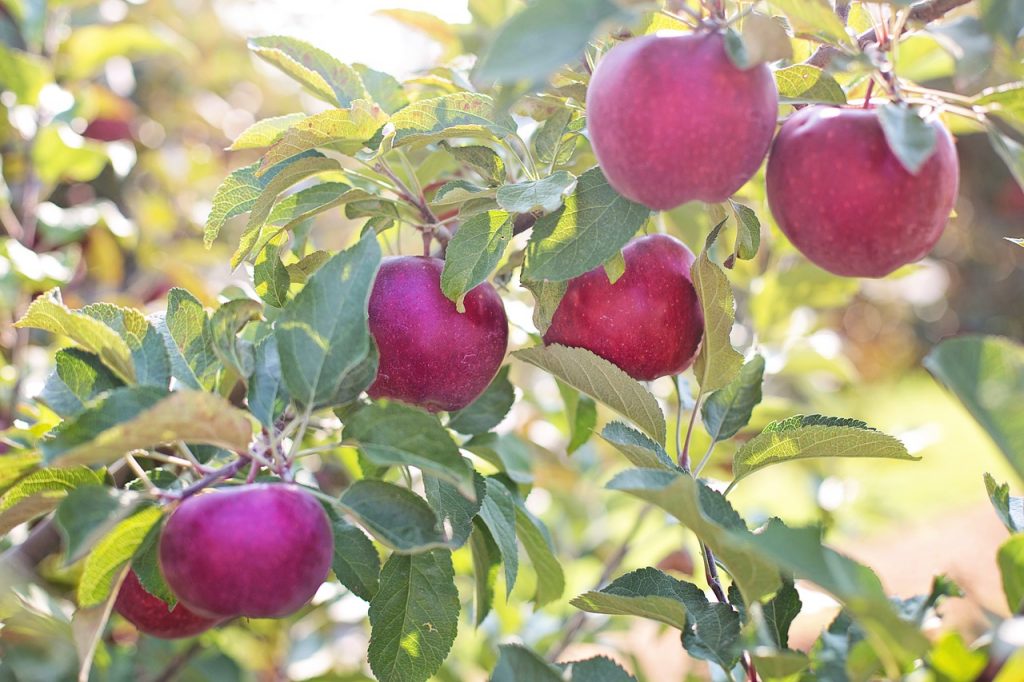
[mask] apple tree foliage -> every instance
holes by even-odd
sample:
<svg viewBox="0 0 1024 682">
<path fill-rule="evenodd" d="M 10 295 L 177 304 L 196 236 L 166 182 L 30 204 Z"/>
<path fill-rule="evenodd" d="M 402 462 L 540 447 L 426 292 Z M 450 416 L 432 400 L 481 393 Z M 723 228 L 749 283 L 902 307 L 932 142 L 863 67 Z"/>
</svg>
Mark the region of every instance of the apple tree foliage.
<svg viewBox="0 0 1024 682">
<path fill-rule="evenodd" d="M 851 680 L 884 679 L 1021 679 L 1024 659 L 1008 650 L 1011 621 L 995 625 L 989 643 L 971 646 L 955 633 L 930 642 L 921 629 L 939 601 L 960 591 L 943 575 L 909 601 L 889 597 L 872 569 L 830 548 L 820 527 L 743 518 L 728 496 L 765 467 L 810 458 L 890 458 L 921 467 L 900 440 L 844 415 L 790 414 L 751 430 L 751 415 L 765 395 L 766 356 L 756 344 L 733 345 L 733 326 L 767 327 L 802 305 L 827 308 L 846 285 L 835 280 L 768 309 L 749 304 L 751 269 L 779 267 L 778 252 L 795 255 L 744 191 L 728 202 L 699 208 L 699 234 L 620 195 L 607 183 L 588 144 L 585 100 L 590 74 L 604 52 L 629 37 L 712 22 L 740 68 L 769 63 L 781 100 L 780 117 L 808 103 L 857 104 L 879 83 L 902 97 L 883 111 L 887 141 L 908 168 L 931 152 L 920 111 L 925 106 L 987 135 L 1017 181 L 1024 183 L 1024 85 L 996 84 L 967 95 L 918 86 L 913 61 L 953 59 L 957 84 L 973 85 L 993 62 L 1019 63 L 1024 16 L 1016 0 L 848 2 L 765 0 L 757 2 L 615 2 L 609 0 L 470 1 L 473 27 L 449 27 L 428 15 L 396 10 L 391 16 L 442 40 L 445 64 L 405 82 L 284 35 L 252 38 L 248 48 L 320 101 L 312 114 L 297 112 L 257 121 L 229 146 L 255 160 L 232 171 L 211 196 L 203 237 L 206 245 L 231 243 L 230 265 L 251 275 L 251 288 L 230 290 L 212 307 L 183 287 L 167 291 L 165 310 L 151 315 L 112 303 L 68 307 L 58 287 L 38 292 L 16 325 L 63 339 L 46 386 L 3 437 L 13 448 L 0 458 L 0 532 L 58 530 L 65 563 L 78 562 L 71 625 L 84 679 L 113 674 L 105 633 L 118 589 L 131 568 L 147 592 L 172 606 L 175 599 L 156 564 L 157 539 L 171 509 L 198 488 L 293 480 L 324 504 L 335 532 L 331 581 L 367 603 L 369 671 L 383 682 L 421 682 L 443 673 L 459 627 L 479 628 L 529 570 L 533 609 L 568 600 L 576 610 L 560 641 L 538 647 L 503 643 L 492 652 L 491 680 L 623 681 L 637 679 L 606 658 L 565 662 L 559 655 L 584 628 L 584 613 L 650 619 L 679 632 L 680 645 L 724 679 Z M 462 410 L 440 414 L 364 396 L 376 373 L 378 353 L 368 328 L 366 301 L 382 259 L 399 238 L 446 258 L 439 286 L 456 307 L 476 285 L 492 281 L 509 301 L 531 301 L 534 327 L 482 395 Z M 623 467 L 607 479 L 608 498 L 633 497 L 695 535 L 705 570 L 690 582 L 653 567 L 620 572 L 628 541 L 592 590 L 570 594 L 560 540 L 525 503 L 531 490 L 544 488 L 527 443 L 497 428 L 524 394 L 513 378 L 540 372 L 556 379 L 571 453 L 596 439 L 621 454 Z M 678 230 L 699 253 L 691 272 L 706 324 L 699 355 L 670 402 L 589 351 L 539 342 L 569 280 L 602 265 L 612 281 L 623 273 L 622 249 L 635 235 Z M 942 341 L 923 364 L 971 412 L 1024 480 L 1024 347 L 1003 338 L 971 336 Z M 1020 612 L 1024 596 L 1024 501 L 989 475 L 983 484 L 1011 535 L 997 556 L 1010 612 Z M 808 652 L 789 647 L 788 628 L 803 606 L 793 581 L 809 583 L 833 597 L 843 609 Z M 2 87 L 21 103 L 34 99 L 48 65 L 26 45 L 0 51 Z M 58 154 L 75 161 L 56 173 L 87 177 L 101 161 L 63 143 L 52 120 L 35 141 L 42 180 Z M 310 227 L 338 214 L 361 227 L 338 249 L 338 235 Z M 328 458 L 339 462 L 342 482 L 315 475 Z M 708 449 L 691 458 L 692 430 L 704 428 Z M 4 242 L 8 259 L 20 256 L 18 240 Z M 82 55 L 60 69 L 89 69 Z M 785 289 L 786 270 L 765 285 Z M 0 580 L 12 581 L 14 564 L 3 566 Z M 733 455 L 723 468 L 718 445 Z M 128 40 L 134 50 L 160 47 Z"/>
</svg>

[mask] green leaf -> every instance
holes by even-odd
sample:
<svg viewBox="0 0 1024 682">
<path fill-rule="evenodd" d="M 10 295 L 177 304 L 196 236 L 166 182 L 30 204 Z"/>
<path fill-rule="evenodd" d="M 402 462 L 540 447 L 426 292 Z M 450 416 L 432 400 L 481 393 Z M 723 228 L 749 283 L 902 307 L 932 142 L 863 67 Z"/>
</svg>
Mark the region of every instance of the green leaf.
<svg viewBox="0 0 1024 682">
<path fill-rule="evenodd" d="M 254 360 L 251 343 L 236 337 L 249 322 L 261 319 L 263 309 L 259 302 L 245 298 L 229 300 L 216 310 L 210 318 L 210 327 L 214 352 L 225 366 L 231 367 L 241 377 L 247 378 L 253 371 Z"/>
<path fill-rule="evenodd" d="M 466 543 L 471 533 L 473 520 L 479 512 L 486 492 L 485 482 L 482 476 L 474 472 L 474 498 L 466 498 L 453 484 L 428 474 L 423 475 L 423 485 L 428 503 L 434 511 L 438 520 L 438 532 L 447 537 L 449 549 L 458 549 Z"/>
<path fill-rule="evenodd" d="M 499 648 L 499 659 L 488 682 L 565 682 L 565 678 L 557 667 L 547 662 L 537 654 L 524 646 L 517 644 L 501 644 Z"/>
<path fill-rule="evenodd" d="M 96 355 L 77 348 L 66 348 L 57 352 L 55 358 L 55 370 L 48 379 L 39 399 L 63 418 L 68 418 L 84 410 L 84 405 L 106 392 L 124 384 L 104 365 Z"/>
<path fill-rule="evenodd" d="M 1024 420 L 1020 419 L 1019 396 L 1024 395 L 1024 347 L 1006 338 L 967 335 L 941 341 L 925 358 L 924 365 L 934 376 L 957 396 L 974 418 L 991 437 L 1020 476 L 1024 480 Z"/>
<path fill-rule="evenodd" d="M 348 109 L 332 109 L 311 116 L 292 124 L 264 155 L 258 174 L 279 163 L 307 151 L 320 148 L 329 148 L 350 156 L 362 149 L 365 145 L 388 120 L 387 114 L 378 106 L 363 100 L 356 100 Z"/>
<path fill-rule="evenodd" d="M 557 382 L 559 390 L 566 407 L 566 417 L 569 425 L 570 435 L 570 440 L 566 447 L 567 454 L 572 454 L 589 440 L 596 425 L 597 415 L 597 409 L 595 401 L 561 382 Z"/>
<path fill-rule="evenodd" d="M 801 672 L 809 667 L 810 661 L 807 655 L 800 651 L 784 649 L 774 650 L 764 647 L 760 647 L 750 654 L 757 671 L 761 676 L 767 679 L 775 679 L 786 678 Z"/>
<path fill-rule="evenodd" d="M 247 413 L 234 407 L 219 395 L 187 390 L 167 394 L 150 387 L 116 389 L 72 420 L 61 425 L 52 438 L 42 443 L 42 450 L 48 462 L 58 461 L 61 466 L 80 464 L 92 465 L 114 461 L 132 449 L 147 449 L 178 440 L 192 443 L 213 445 L 237 452 L 246 452 L 252 436 L 252 427 Z"/>
<path fill-rule="evenodd" d="M 760 434 L 743 444 L 735 453 L 733 465 L 734 483 L 764 467 L 783 462 L 810 458 L 863 457 L 897 459 L 914 461 L 921 458 L 910 455 L 898 439 L 878 431 L 858 420 L 817 415 L 797 415 L 786 419 L 770 423 Z"/>
<path fill-rule="evenodd" d="M 34 452 L 15 452 L 6 453 L 0 460 L 0 494 L 16 484 L 18 480 L 36 470 L 41 462 L 41 456 Z"/>
<path fill-rule="evenodd" d="M 727 386 L 711 394 L 702 406 L 702 420 L 706 430 L 714 442 L 719 442 L 730 438 L 749 423 L 753 409 L 762 401 L 762 386 L 765 363 L 763 356 L 755 355 L 751 360 L 744 364 L 736 378 Z"/>
<path fill-rule="evenodd" d="M 562 108 L 540 125 L 533 137 L 532 142 L 537 160 L 542 163 L 554 166 L 567 164 L 570 160 L 574 151 L 582 129 L 585 124 L 585 119 L 581 113 L 567 108 Z"/>
<path fill-rule="evenodd" d="M 86 467 L 73 467 L 65 469 L 43 469 L 33 472 L 22 478 L 0 498 L 0 536 L 4 535 L 17 526 L 49 512 L 56 508 L 69 492 L 81 486 L 100 486 L 103 481 L 103 473 L 92 470 Z"/>
<path fill-rule="evenodd" d="M 736 245 L 734 251 L 737 257 L 744 260 L 750 260 L 756 257 L 760 243 L 760 222 L 755 212 L 750 208 L 737 202 L 729 200 L 736 219 L 737 225 Z"/>
<path fill-rule="evenodd" d="M 141 495 L 104 486 L 89 485 L 71 490 L 58 506 L 54 517 L 58 528 L 63 536 L 66 553 L 66 563 L 70 564 L 76 561 L 92 548 L 95 543 L 123 519 L 132 514 L 143 501 Z"/>
<path fill-rule="evenodd" d="M 343 434 L 345 438 L 357 441 L 361 453 L 369 460 L 379 466 L 414 466 L 456 485 L 466 497 L 474 496 L 473 469 L 461 455 L 457 446 L 435 415 L 398 403 L 375 403 L 360 410 L 346 422 Z"/>
<path fill-rule="evenodd" d="M 314 408 L 344 404 L 353 399 L 372 382 L 376 369 L 368 377 L 364 377 L 368 358 L 375 355 L 367 321 L 367 308 L 370 291 L 380 263 L 381 253 L 373 231 L 364 234 L 356 245 L 334 256 L 310 277 L 304 288 L 285 306 L 275 327 L 275 332 L 284 382 L 291 396 L 298 404 Z M 355 377 L 366 378 L 353 386 L 348 382 Z"/>
<path fill-rule="evenodd" d="M 3 85 L 4 89 L 13 92 L 20 104 L 36 105 L 40 90 L 47 84 L 53 82 L 54 76 L 49 61 L 37 55 L 3 45 L 0 49 L 0 81 Z"/>
<path fill-rule="evenodd" d="M 767 630 L 773 644 L 777 647 L 784 649 L 788 648 L 789 629 L 792 623 L 801 610 L 802 603 L 792 580 L 784 579 L 782 587 L 774 597 L 761 608 Z"/>
<path fill-rule="evenodd" d="M 501 559 L 501 553 L 487 529 L 479 518 L 474 520 L 473 527 L 469 542 L 473 563 L 473 569 L 475 588 L 474 597 L 475 609 L 474 622 L 476 626 L 481 625 L 486 617 L 490 613 L 494 596 L 494 587 Z"/>
<path fill-rule="evenodd" d="M 499 371 L 486 390 L 468 406 L 452 414 L 447 427 L 464 434 L 473 435 L 484 433 L 500 424 L 511 408 L 515 397 L 514 388 L 508 378 L 510 366 L 505 364 Z"/>
<path fill-rule="evenodd" d="M 60 59 L 56 62 L 62 66 L 62 77 L 72 81 L 89 79 L 101 71 L 109 59 L 116 57 L 135 59 L 165 54 L 173 56 L 180 49 L 163 38 L 151 29 L 143 25 L 123 22 L 107 24 L 93 24 L 77 27 L 60 42 Z"/>
<path fill-rule="evenodd" d="M 280 168 L 267 170 L 258 176 L 257 172 L 261 167 L 261 162 L 256 163 L 237 169 L 227 176 L 215 192 L 204 230 L 204 243 L 208 247 L 213 243 L 227 220 L 250 211 L 265 189 L 273 180 Z M 310 152 L 310 157 L 315 153 Z"/>
<path fill-rule="evenodd" d="M 795 33 L 824 37 L 829 42 L 855 46 L 855 42 L 846 29 L 843 22 L 826 0 L 769 0 L 769 4 L 783 12 L 788 18 Z"/>
<path fill-rule="evenodd" d="M 231 151 L 266 148 L 278 141 L 283 134 L 296 123 L 307 118 L 306 114 L 298 113 L 297 113 L 263 119 L 254 123 L 237 136 L 228 149 Z"/>
<path fill-rule="evenodd" d="M 738 36 L 732 29 L 726 30 L 725 41 L 728 54 L 739 69 L 748 69 L 761 64 L 792 58 L 793 54 L 792 44 L 783 22 L 778 19 L 758 13 L 750 13 L 743 19 L 741 32 Z"/>
<path fill-rule="evenodd" d="M 537 591 L 534 598 L 537 607 L 541 607 L 561 597 L 565 587 L 565 580 L 562 568 L 554 554 L 551 542 L 542 529 L 541 522 L 530 515 L 522 506 L 517 506 L 516 515 L 516 529 L 517 535 L 530 559 L 537 577 Z"/>
<path fill-rule="evenodd" d="M 234 269 L 243 262 L 262 240 L 264 227 L 268 223 L 273 207 L 279 196 L 284 190 L 309 177 L 327 171 L 337 170 L 340 166 L 336 160 L 325 157 L 317 152 L 300 153 L 281 163 L 270 167 L 269 172 L 263 166 L 257 173 L 273 173 L 274 177 L 268 182 L 252 205 L 248 221 L 240 237 L 240 242 L 231 260 L 231 265 Z"/>
<path fill-rule="evenodd" d="M 514 483 L 528 484 L 533 482 L 533 476 L 531 470 L 531 454 L 527 443 L 513 433 L 499 435 L 491 432 L 476 435 L 462 445 L 463 448 L 472 452 L 493 465 L 508 476 Z"/>
<path fill-rule="evenodd" d="M 927 650 L 928 642 L 913 624 L 901 619 L 894 610 L 877 577 L 870 569 L 823 545 L 819 528 L 790 529 L 774 519 L 759 533 L 745 536 L 745 541 L 757 551 L 797 578 L 809 580 L 836 597 L 865 630 L 875 651 L 881 658 L 899 666 L 908 664 Z"/>
<path fill-rule="evenodd" d="M 283 36 L 267 36 L 250 39 L 248 45 L 254 53 L 295 80 L 317 97 L 331 104 L 341 107 L 348 107 L 356 99 L 367 99 L 368 95 L 359 74 L 351 67 L 342 63 L 327 53 L 295 38 Z"/>
<path fill-rule="evenodd" d="M 253 277 L 256 292 L 264 302 L 277 308 L 283 308 L 286 302 L 291 284 L 291 278 L 287 269 L 281 261 L 280 253 L 288 240 L 288 233 L 283 231 L 266 241 L 265 245 L 258 253 L 254 262 Z"/>
<path fill-rule="evenodd" d="M 569 602 L 575 607 L 588 612 L 615 615 L 632 615 L 656 620 L 681 630 L 686 629 L 687 612 L 681 592 L 687 584 L 669 576 L 654 568 L 643 568 L 619 577 L 602 589 L 584 593 Z"/>
<path fill-rule="evenodd" d="M 437 530 L 438 522 L 437 517 L 425 500 L 406 489 L 386 482 L 369 479 L 355 481 L 342 495 L 339 501 L 340 506 L 349 513 L 381 543 L 399 553 L 417 553 L 446 545 L 446 537 Z"/>
<path fill-rule="evenodd" d="M 623 491 L 657 505 L 678 519 L 706 543 L 729 570 L 747 602 L 751 603 L 774 593 L 781 585 L 778 572 L 773 565 L 743 543 L 752 535 L 741 518 L 722 495 L 686 475 L 671 471 L 650 469 L 634 469 L 620 473 L 609 482 L 608 489 Z"/>
<path fill-rule="evenodd" d="M 600 434 L 603 439 L 614 447 L 626 457 L 631 463 L 640 468 L 657 469 L 662 468 L 666 470 L 675 471 L 677 466 L 667 454 L 663 446 L 641 433 L 620 422 L 614 421 L 606 425 Z"/>
<path fill-rule="evenodd" d="M 158 327 L 164 338 L 165 346 L 170 356 L 173 376 L 186 386 L 196 389 L 211 388 L 215 382 L 220 363 L 213 346 L 213 334 L 208 315 L 201 302 L 185 289 L 173 288 L 168 293 L 167 311 Z"/>
<path fill-rule="evenodd" d="M 1024 535 L 1015 535 L 1001 545 L 997 553 L 997 561 L 1002 578 L 1003 588 L 1010 611 L 1016 613 L 1024 601 Z"/>
<path fill-rule="evenodd" d="M 358 73 L 372 101 L 380 106 L 386 113 L 391 114 L 406 106 L 409 102 L 407 96 L 401 83 L 389 74 L 372 69 L 362 64 L 353 64 L 352 68 Z"/>
<path fill-rule="evenodd" d="M 357 596 L 366 601 L 371 601 L 376 594 L 379 586 L 379 576 L 381 568 L 380 558 L 373 544 L 360 529 L 339 518 L 334 518 L 332 522 L 334 541 L 332 568 L 340 583 Z"/>
<path fill-rule="evenodd" d="M 700 385 L 701 392 L 706 394 L 724 387 L 731 383 L 743 365 L 743 356 L 732 347 L 730 340 L 731 331 L 734 321 L 734 296 L 728 279 L 720 267 L 710 259 L 709 252 L 725 221 L 721 221 L 707 237 L 705 247 L 691 268 L 691 277 L 701 305 L 704 321 L 704 331 L 701 346 L 694 363 L 694 373 Z"/>
<path fill-rule="evenodd" d="M 741 625 L 739 615 L 730 605 L 721 603 L 709 603 L 703 592 L 690 584 L 689 598 L 686 604 L 688 611 L 688 621 L 682 637 L 683 645 L 687 652 L 694 657 L 714 662 L 725 670 L 731 670 L 738 662 L 741 654 L 740 631 Z"/>
<path fill-rule="evenodd" d="M 600 25 L 628 17 L 612 0 L 540 0 L 530 4 L 503 24 L 491 41 L 487 50 L 482 56 L 475 70 L 475 80 L 486 85 L 498 83 L 508 84 L 520 81 L 539 83 L 560 68 L 577 60 Z"/>
<path fill-rule="evenodd" d="M 535 326 L 542 335 L 546 332 L 550 325 L 553 317 L 567 289 L 567 282 L 523 279 L 519 283 L 533 294 L 535 302 L 532 319 Z"/>
<path fill-rule="evenodd" d="M 283 412 L 289 401 L 289 397 L 283 381 L 276 337 L 270 334 L 257 344 L 254 350 L 254 369 L 248 385 L 247 404 L 250 411 L 264 427 L 271 428 L 275 421 Z"/>
<path fill-rule="evenodd" d="M 1020 187 L 1024 190 L 1024 145 L 1007 135 L 1002 134 L 995 126 L 990 125 L 986 127 L 989 138 L 990 144 L 1003 161 Z"/>
<path fill-rule="evenodd" d="M 448 246 L 441 278 L 441 288 L 446 297 L 455 302 L 459 313 L 464 312 L 463 300 L 466 294 L 478 285 L 484 282 L 501 260 L 508 245 L 512 238 L 513 218 L 510 214 L 502 211 L 490 211 L 474 216 L 461 224 L 453 236 Z"/>
<path fill-rule="evenodd" d="M 979 7 L 983 24 L 990 33 L 1002 36 L 1007 43 L 1012 46 L 1016 44 L 1024 27 L 1024 7 L 1013 0 L 980 0 Z"/>
<path fill-rule="evenodd" d="M 989 473 L 984 473 L 984 480 L 989 497 L 1002 522 L 1011 533 L 1017 533 L 1024 532 L 1024 497 L 1010 496 L 1009 491 L 1009 485 L 1005 483 L 999 485 Z"/>
<path fill-rule="evenodd" d="M 909 173 L 916 174 L 935 151 L 938 135 L 936 129 L 922 118 L 918 111 L 907 106 L 893 103 L 888 103 L 877 109 L 878 115 L 887 143 L 900 162 Z"/>
<path fill-rule="evenodd" d="M 992 66 L 996 44 L 976 17 L 959 17 L 941 22 L 935 22 L 926 29 L 937 41 L 955 59 L 957 76 L 962 80 L 976 79 L 984 75 Z"/>
<path fill-rule="evenodd" d="M 456 636 L 460 607 L 458 591 L 455 586 L 451 552 L 447 550 L 436 550 L 415 556 L 393 554 L 385 564 L 381 574 L 379 591 L 370 604 L 369 616 L 371 628 L 368 656 L 371 668 L 378 679 L 394 682 L 424 682 L 437 672 L 450 650 Z"/>
<path fill-rule="evenodd" d="M 150 528 L 135 554 L 132 560 L 131 568 L 135 573 L 140 583 L 147 592 L 159 598 L 171 608 L 177 603 L 177 599 L 163 578 L 159 563 L 159 541 L 164 519 L 162 518 L 153 524 Z"/>
<path fill-rule="evenodd" d="M 821 69 L 814 66 L 803 64 L 799 64 L 773 71 L 779 95 L 780 102 L 793 104 L 812 103 L 846 104 L 847 100 L 846 94 L 838 82 L 831 76 Z"/>
<path fill-rule="evenodd" d="M 149 385 L 167 389 L 170 381 L 170 360 L 162 338 L 159 333 L 142 312 L 132 308 L 127 308 L 107 303 L 98 303 L 85 306 L 81 312 L 101 321 L 121 336 L 130 348 L 137 384 L 142 385 Z"/>
<path fill-rule="evenodd" d="M 268 225 L 281 226 L 282 231 L 293 229 L 310 218 L 365 194 L 360 190 L 356 190 L 342 182 L 323 182 L 300 190 L 280 199 L 274 206 L 267 220 Z M 274 237 L 261 237 L 261 244 L 267 243 Z"/>
<path fill-rule="evenodd" d="M 588 659 L 567 663 L 557 664 L 561 668 L 569 672 L 574 682 L 637 682 L 636 678 L 629 674 L 616 663 L 608 658 L 598 656 Z"/>
<path fill-rule="evenodd" d="M 565 205 L 560 209 L 539 219 L 534 226 L 527 248 L 523 277 L 530 280 L 568 280 L 601 265 L 618 252 L 646 222 L 650 214 L 649 209 L 622 197 L 610 186 L 599 168 L 595 167 L 579 176 L 575 189 L 565 200 Z"/>
<path fill-rule="evenodd" d="M 460 162 L 469 166 L 480 175 L 489 186 L 497 186 L 504 183 L 507 176 L 504 162 L 498 154 L 488 147 L 478 145 L 457 147 L 450 146 L 446 142 L 442 142 L 442 146 Z"/>
<path fill-rule="evenodd" d="M 416 102 L 400 110 L 390 119 L 395 129 L 394 147 L 435 142 L 445 139 L 472 137 L 494 137 L 501 139 L 516 132 L 516 125 L 509 115 L 498 111 L 490 97 L 478 93 L 461 92 Z"/>
<path fill-rule="evenodd" d="M 145 539 L 151 527 L 162 519 L 162 510 L 155 506 L 146 508 L 122 521 L 105 537 L 98 543 L 85 559 L 77 593 L 79 608 L 86 608 L 100 604 L 105 601 L 112 591 L 114 582 L 124 564 L 130 560 Z"/>
<path fill-rule="evenodd" d="M 549 212 L 555 211 L 563 204 L 566 194 L 577 180 L 572 174 L 566 171 L 558 171 L 553 174 L 540 180 L 500 186 L 497 190 L 496 199 L 499 205 L 507 211 L 515 213 L 526 213 L 538 210 Z"/>
<path fill-rule="evenodd" d="M 478 516 L 488 530 L 495 544 L 504 567 L 506 595 L 510 595 L 518 576 L 518 546 L 516 536 L 516 503 L 512 493 L 499 481 L 493 478 L 486 478 L 486 493 Z"/>
<path fill-rule="evenodd" d="M 666 425 L 664 416 L 654 396 L 615 365 L 584 349 L 574 348 L 554 344 L 549 346 L 538 346 L 513 352 L 513 356 L 547 371 L 574 388 L 588 394 L 596 400 L 610 407 L 635 423 L 659 443 L 665 443 Z"/>
<path fill-rule="evenodd" d="M 24 316 L 14 324 L 18 328 L 35 328 L 66 336 L 86 350 L 98 356 L 119 378 L 128 383 L 133 383 L 136 378 L 131 350 L 126 341 L 113 330 L 102 322 L 82 312 L 69 310 L 63 303 L 59 289 L 53 289 L 36 298 L 28 308 Z"/>
</svg>

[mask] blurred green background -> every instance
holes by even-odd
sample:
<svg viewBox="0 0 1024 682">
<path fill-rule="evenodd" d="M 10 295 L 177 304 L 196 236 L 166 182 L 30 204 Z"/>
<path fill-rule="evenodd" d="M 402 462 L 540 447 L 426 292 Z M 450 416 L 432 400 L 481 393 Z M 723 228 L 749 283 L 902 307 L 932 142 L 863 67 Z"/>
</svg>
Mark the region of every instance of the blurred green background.
<svg viewBox="0 0 1024 682">
<path fill-rule="evenodd" d="M 11 325 L 35 294 L 59 285 L 70 307 L 103 300 L 157 311 L 168 288 L 182 285 L 209 303 L 230 287 L 252 288 L 247 271 L 229 271 L 230 237 L 205 250 L 201 232 L 215 188 L 230 170 L 255 160 L 256 152 L 225 152 L 232 139 L 257 119 L 322 107 L 248 54 L 245 38 L 277 32 L 302 38 L 348 62 L 361 62 L 403 78 L 429 76 L 442 63 L 459 72 L 469 67 L 458 55 L 479 47 L 502 19 L 522 5 L 516 0 L 465 0 L 102 0 L 0 1 L 0 159 L 0 431 L 17 423 L 20 403 L 40 391 L 55 349 Z M 855 417 L 904 440 L 921 462 L 857 461 L 794 464 L 771 468 L 740 484 L 732 500 L 753 523 L 773 516 L 826 523 L 831 543 L 877 569 L 889 591 L 905 596 L 927 591 L 932 573 L 947 572 L 967 593 L 943 606 L 947 626 L 975 636 L 985 630 L 989 613 L 1006 613 L 993 556 L 1005 533 L 986 501 L 982 472 L 1013 480 L 999 453 L 959 405 L 922 370 L 919 360 L 939 339 L 970 331 L 1024 338 L 1024 250 L 1003 238 L 1024 236 L 1024 194 L 977 131 L 956 127 L 963 177 L 956 217 L 930 258 L 881 282 L 833 278 L 801 258 L 771 225 L 759 176 L 741 194 L 770 230 L 758 261 L 740 263 L 730 274 L 739 302 L 734 345 L 763 352 L 768 360 L 765 401 L 755 413 L 751 433 L 772 419 L 807 412 Z M 552 645 L 572 610 L 567 599 L 592 587 L 607 557 L 634 525 L 639 504 L 602 488 L 623 463 L 594 440 L 569 457 L 564 408 L 553 378 L 514 363 L 513 379 L 523 398 L 500 428 L 505 435 L 496 446 L 531 460 L 537 484 L 527 504 L 548 523 L 567 571 L 566 598 L 535 613 L 525 599 L 534 587 L 529 574 L 477 631 L 464 621 L 452 654 L 437 680 L 477 680 L 493 666 L 497 643 L 520 637 L 530 645 Z M 314 607 L 287 621 L 251 621 L 204 634 L 195 645 L 142 639 L 122 620 L 111 630 L 109 658 L 98 662 L 95 679 L 155 679 L 186 651 L 191 659 L 180 680 L 365 680 L 366 604 L 336 587 L 320 591 Z M 66 595 L 35 589 L 15 611 L 0 612 L 0 680 L 72 680 L 76 666 Z M 687 661 L 675 635 L 645 621 L 616 618 L 570 653 L 615 655 L 645 680 L 703 678 L 706 668 Z M 948 89 L 972 95 L 984 86 L 1024 77 L 1024 65 L 998 56 L 967 79 L 940 42 L 925 36 L 902 50 L 897 67 Z M 656 513 L 645 517 L 623 570 L 655 564 L 684 573 L 693 570 L 695 548 L 685 531 Z M 689 205 L 663 216 L 663 226 L 696 249 L 711 225 L 704 207 Z M 806 647 L 835 612 L 829 598 L 804 592 L 805 611 L 794 627 L 794 647 Z M 341 248 L 359 228 L 336 210 L 319 216 L 310 229 L 321 246 Z M 504 290 L 516 345 L 525 345 L 531 330 L 529 297 L 523 289 Z M 472 590 L 469 552 L 455 554 L 467 596 Z M 56 585 L 68 584 L 68 571 L 53 563 L 43 568 Z M 651 387 L 671 409 L 671 383 L 662 379 Z M 693 449 L 701 454 L 708 444 L 698 428 Z M 332 464 L 325 458 L 316 475 L 329 480 Z M 712 460 L 719 467 L 729 459 L 723 445 Z M 410 236 L 403 250 L 418 248 Z"/>
</svg>

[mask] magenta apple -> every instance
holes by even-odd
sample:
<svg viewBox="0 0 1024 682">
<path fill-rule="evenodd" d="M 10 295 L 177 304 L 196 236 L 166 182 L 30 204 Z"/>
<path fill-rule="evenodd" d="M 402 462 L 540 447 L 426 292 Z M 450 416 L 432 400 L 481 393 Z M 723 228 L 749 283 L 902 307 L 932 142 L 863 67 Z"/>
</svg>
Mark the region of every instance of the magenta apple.
<svg viewBox="0 0 1024 682">
<path fill-rule="evenodd" d="M 173 639 L 191 637 L 205 631 L 221 622 L 224 618 L 210 618 L 196 614 L 180 603 L 171 608 L 162 600 L 146 591 L 133 570 L 129 570 L 122 584 L 114 605 L 114 610 L 131 623 L 142 633 L 162 639 Z"/>
<path fill-rule="evenodd" d="M 440 287 L 440 279 L 444 264 L 440 259 L 426 257 L 396 257 L 383 260 L 369 300 L 369 327 L 379 349 L 380 361 L 377 376 L 367 393 L 373 398 L 390 398 L 433 411 L 453 411 L 465 407 L 484 391 L 497 372 L 505 355 L 508 339 L 508 322 L 501 299 L 490 283 L 483 283 L 468 292 L 464 300 L 465 313 L 458 312 L 455 304 L 444 295 Z"/>
<path fill-rule="evenodd" d="M 958 191 L 959 169 L 954 141 L 946 128 L 937 119 L 930 122 L 938 134 L 934 152 L 916 173 L 909 173 L 889 147 L 875 109 L 814 106 L 801 109 L 784 123 L 772 147 L 766 173 L 768 203 L 778 225 L 796 248 L 817 265 L 839 276 L 882 277 L 925 256 L 940 238 L 954 205 Z"/>
<path fill-rule="evenodd" d="M 255 484 L 211 490 L 188 498 L 172 513 L 163 530 L 159 550 L 160 564 L 167 584 L 183 604 L 196 613 L 213 616 L 282 617 L 295 612 L 310 600 L 329 573 L 333 552 L 333 535 L 326 512 L 314 497 L 297 486 L 288 484 Z"/>
<path fill-rule="evenodd" d="M 658 234 L 635 239 L 622 250 L 626 271 L 613 285 L 602 266 L 571 280 L 544 336 L 544 344 L 556 344 L 587 349 L 618 366 L 636 380 L 649 380 L 682 372 L 692 363 L 704 332 L 703 315 L 689 272 L 695 257 L 687 247 L 673 237 Z"/>
<path fill-rule="evenodd" d="M 599 63 L 589 85 L 587 97 L 588 132 L 596 157 L 609 183 L 623 196 L 657 210 L 668 210 L 688 201 L 722 202 L 732 195 L 756 173 L 768 150 L 776 125 L 778 98 L 772 74 L 763 63 L 746 70 L 736 67 L 726 52 L 722 33 L 701 32 L 687 35 L 664 36 L 650 35 L 627 40 L 610 50 Z"/>
</svg>

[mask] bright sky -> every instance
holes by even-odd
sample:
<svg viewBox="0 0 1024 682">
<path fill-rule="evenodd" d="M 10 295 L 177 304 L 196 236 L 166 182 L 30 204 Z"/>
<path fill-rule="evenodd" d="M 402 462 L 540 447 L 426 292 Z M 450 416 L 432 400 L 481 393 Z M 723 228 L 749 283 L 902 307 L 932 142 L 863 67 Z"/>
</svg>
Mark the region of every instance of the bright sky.
<svg viewBox="0 0 1024 682">
<path fill-rule="evenodd" d="M 360 62 L 401 77 L 432 64 L 438 53 L 438 47 L 427 38 L 404 27 L 389 18 L 374 16 L 376 10 L 398 8 L 428 12 L 448 22 L 457 23 L 469 22 L 467 0 L 216 0 L 215 5 L 224 20 L 245 36 L 276 34 L 289 35 L 305 40 L 346 62 Z"/>
</svg>

